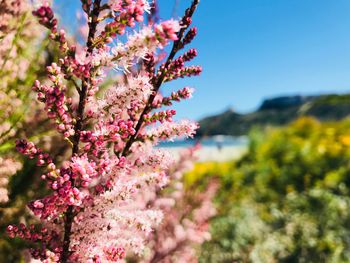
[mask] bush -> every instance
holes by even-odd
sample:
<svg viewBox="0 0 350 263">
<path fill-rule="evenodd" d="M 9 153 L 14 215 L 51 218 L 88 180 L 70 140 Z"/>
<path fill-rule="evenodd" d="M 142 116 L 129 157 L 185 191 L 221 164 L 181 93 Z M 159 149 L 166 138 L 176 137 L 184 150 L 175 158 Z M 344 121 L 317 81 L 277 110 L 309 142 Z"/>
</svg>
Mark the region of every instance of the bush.
<svg viewBox="0 0 350 263">
<path fill-rule="evenodd" d="M 215 169 L 220 176 L 222 184 L 221 192 L 217 197 L 220 214 L 212 223 L 212 231 L 213 239 L 204 245 L 200 262 L 350 262 L 350 200 L 349 196 L 350 184 L 350 120 L 346 120 L 336 123 L 321 123 L 311 118 L 302 118 L 283 128 L 266 130 L 263 134 L 256 132 L 252 134 L 248 153 L 237 162 L 231 165 L 228 172 L 226 163 L 222 173 L 219 168 Z M 206 172 L 201 171 L 196 180 L 206 178 Z"/>
</svg>

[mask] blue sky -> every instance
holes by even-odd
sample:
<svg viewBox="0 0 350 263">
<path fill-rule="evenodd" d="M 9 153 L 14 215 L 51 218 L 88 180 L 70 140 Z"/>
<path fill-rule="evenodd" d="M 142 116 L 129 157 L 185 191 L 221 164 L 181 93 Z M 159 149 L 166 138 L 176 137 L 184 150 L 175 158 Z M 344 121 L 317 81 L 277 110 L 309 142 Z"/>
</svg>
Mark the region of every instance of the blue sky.
<svg viewBox="0 0 350 263">
<path fill-rule="evenodd" d="M 178 117 L 184 117 L 196 119 L 223 111 L 230 107 L 239 112 L 246 112 L 256 109 L 264 98 L 280 95 L 307 94 L 335 92 L 350 92 L 350 1 L 346 0 L 331 1 L 327 0 L 228 0 L 224 1 L 202 0 L 192 22 L 198 27 L 199 35 L 191 46 L 198 49 L 199 55 L 193 64 L 200 64 L 204 70 L 201 76 L 174 82 L 164 89 L 180 88 L 186 85 L 194 87 L 196 91 L 194 98 L 186 102 L 177 105 Z M 56 2 L 64 4 L 59 7 L 64 17 L 73 20 L 75 8 L 79 7 L 80 0 L 62 0 Z M 163 19 L 172 17 L 175 0 L 159 0 L 161 15 Z M 179 4 L 176 17 L 180 16 L 185 8 L 190 4 L 191 0 L 178 0 Z"/>
</svg>

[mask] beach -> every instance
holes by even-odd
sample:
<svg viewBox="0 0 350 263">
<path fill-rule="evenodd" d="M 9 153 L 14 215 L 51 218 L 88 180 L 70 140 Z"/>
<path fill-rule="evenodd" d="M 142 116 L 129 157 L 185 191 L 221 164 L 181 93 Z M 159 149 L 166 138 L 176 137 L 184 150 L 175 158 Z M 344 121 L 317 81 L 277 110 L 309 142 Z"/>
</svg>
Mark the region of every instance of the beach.
<svg viewBox="0 0 350 263">
<path fill-rule="evenodd" d="M 221 148 L 208 146 L 204 146 L 199 149 L 196 154 L 198 163 L 199 162 L 206 162 L 210 161 L 223 162 L 239 159 L 246 151 L 247 147 L 242 145 L 240 146 L 226 146 Z M 178 156 L 180 152 L 184 150 L 187 147 L 165 147 L 165 149 L 175 156 Z"/>
</svg>

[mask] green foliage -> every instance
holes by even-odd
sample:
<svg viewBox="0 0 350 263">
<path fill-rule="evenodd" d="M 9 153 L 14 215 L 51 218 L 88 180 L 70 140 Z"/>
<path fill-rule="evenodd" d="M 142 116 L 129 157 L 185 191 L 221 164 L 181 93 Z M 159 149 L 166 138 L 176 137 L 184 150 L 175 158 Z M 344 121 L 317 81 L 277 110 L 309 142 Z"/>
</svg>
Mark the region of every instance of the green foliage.
<svg viewBox="0 0 350 263">
<path fill-rule="evenodd" d="M 252 133 L 248 153 L 233 165 L 224 164 L 222 171 L 219 164 L 213 172 L 212 163 L 206 172 L 204 164 L 199 164 L 188 177 L 197 177 L 187 182 L 194 183 L 207 180 L 210 173 L 218 175 L 222 183 L 222 190 L 217 197 L 219 215 L 212 222 L 212 240 L 203 246 L 201 262 L 350 262 L 350 119 L 335 123 L 321 123 L 311 118 L 301 118 L 284 128 L 266 130 L 263 134 L 256 132 Z"/>
</svg>

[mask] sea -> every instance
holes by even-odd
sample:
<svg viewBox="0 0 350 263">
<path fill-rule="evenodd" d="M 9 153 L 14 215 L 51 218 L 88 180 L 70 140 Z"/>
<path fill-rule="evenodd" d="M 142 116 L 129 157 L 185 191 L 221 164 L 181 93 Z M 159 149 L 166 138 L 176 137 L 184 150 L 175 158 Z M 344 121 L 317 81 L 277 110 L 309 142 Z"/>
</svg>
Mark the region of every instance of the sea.
<svg viewBox="0 0 350 263">
<path fill-rule="evenodd" d="M 236 146 L 240 147 L 242 146 L 246 146 L 248 142 L 248 138 L 245 136 L 241 136 L 237 137 L 224 135 L 214 135 L 216 136 L 204 137 L 206 138 L 195 139 L 177 140 L 169 142 L 162 142 L 157 146 L 163 148 L 168 148 L 168 147 L 172 148 L 181 147 L 181 148 L 194 146 L 195 144 L 199 143 L 203 147 L 215 147 L 220 148 Z"/>
<path fill-rule="evenodd" d="M 197 154 L 197 158 L 199 162 L 206 162 L 211 161 L 224 162 L 237 159 L 243 155 L 247 148 L 248 142 L 248 138 L 244 136 L 238 137 L 219 135 L 215 136 L 207 137 L 199 139 L 177 140 L 172 142 L 163 142 L 158 145 L 159 148 L 163 148 L 171 152 L 176 155 L 178 155 L 182 149 L 191 147 L 199 143 L 201 146 Z"/>
</svg>

